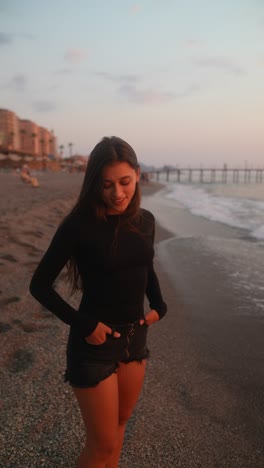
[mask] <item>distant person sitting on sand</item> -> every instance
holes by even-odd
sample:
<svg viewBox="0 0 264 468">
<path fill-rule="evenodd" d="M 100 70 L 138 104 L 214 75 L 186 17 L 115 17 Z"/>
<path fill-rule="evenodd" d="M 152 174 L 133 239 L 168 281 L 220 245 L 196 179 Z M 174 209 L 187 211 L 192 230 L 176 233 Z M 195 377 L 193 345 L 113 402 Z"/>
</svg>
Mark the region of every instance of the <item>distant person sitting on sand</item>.
<svg viewBox="0 0 264 468">
<path fill-rule="evenodd" d="M 75 205 L 59 226 L 31 281 L 30 291 L 39 302 L 70 326 L 67 348 L 67 366 L 64 380 L 69 382 L 78 401 L 86 429 L 86 443 L 79 459 L 78 467 L 117 467 L 122 447 L 126 424 L 132 413 L 142 387 L 148 354 L 147 341 L 148 327 L 156 322 L 165 315 L 167 307 L 162 297 L 158 280 L 153 266 L 155 221 L 152 213 L 140 207 L 139 177 L 140 172 L 136 154 L 130 145 L 118 137 L 104 137 L 91 152 L 79 198 Z M 73 290 L 82 289 L 82 298 L 77 311 L 54 290 L 53 283 L 66 263 Z M 149 301 L 150 310 L 144 316 L 144 297 L 145 293 Z"/>
<path fill-rule="evenodd" d="M 22 167 L 20 176 L 23 182 L 28 183 L 35 187 L 37 187 L 39 186 L 38 179 L 35 177 L 31 176 L 30 170 L 27 164 L 24 164 Z"/>
</svg>

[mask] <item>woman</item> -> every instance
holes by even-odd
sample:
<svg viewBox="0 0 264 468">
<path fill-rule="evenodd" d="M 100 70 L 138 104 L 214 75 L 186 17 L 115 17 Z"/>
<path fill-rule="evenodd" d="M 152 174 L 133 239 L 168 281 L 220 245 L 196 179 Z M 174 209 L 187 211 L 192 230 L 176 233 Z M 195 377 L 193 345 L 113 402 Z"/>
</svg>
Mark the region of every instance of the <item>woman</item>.
<svg viewBox="0 0 264 468">
<path fill-rule="evenodd" d="M 67 350 L 67 367 L 64 379 L 70 383 L 78 401 L 86 429 L 86 443 L 79 460 L 79 468 L 96 467 L 115 468 L 118 464 L 126 425 L 138 398 L 143 382 L 148 351 L 146 341 L 148 327 L 166 314 L 166 305 L 163 301 L 157 277 L 153 268 L 153 249 L 155 222 L 152 213 L 140 208 L 139 178 L 140 172 L 136 154 L 129 144 L 117 137 L 105 137 L 95 147 L 90 156 L 83 184 L 78 201 L 59 227 L 31 280 L 30 291 L 39 302 L 70 326 Z M 79 309 L 75 310 L 51 286 L 66 263 L 73 291 L 81 287 L 83 293 Z M 150 310 L 144 317 L 144 293 L 149 298 Z"/>
</svg>

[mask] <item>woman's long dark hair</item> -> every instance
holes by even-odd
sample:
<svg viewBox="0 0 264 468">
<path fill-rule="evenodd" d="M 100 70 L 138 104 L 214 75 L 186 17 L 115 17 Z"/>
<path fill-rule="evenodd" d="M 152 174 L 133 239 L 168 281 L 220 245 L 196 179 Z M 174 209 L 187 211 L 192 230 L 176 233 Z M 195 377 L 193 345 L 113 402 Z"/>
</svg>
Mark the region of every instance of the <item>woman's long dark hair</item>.
<svg viewBox="0 0 264 468">
<path fill-rule="evenodd" d="M 116 136 L 104 137 L 93 149 L 89 157 L 83 183 L 78 200 L 71 211 L 68 216 L 77 213 L 83 216 L 87 216 L 89 212 L 99 221 L 103 222 L 106 218 L 106 212 L 107 208 L 102 198 L 103 184 L 103 178 L 102 174 L 105 166 L 110 165 L 116 162 L 127 162 L 136 172 L 139 166 L 136 154 L 132 147 L 128 143 Z M 131 230 L 136 230 L 132 222 L 134 218 L 138 215 L 140 204 L 140 191 L 137 181 L 135 189 L 135 192 L 126 210 L 122 215 L 118 228 L 122 225 Z M 76 289 L 81 289 L 80 278 L 75 260 L 72 257 L 67 264 L 68 276 L 71 286 L 71 293 L 74 293 Z M 115 238 L 117 238 L 118 231 L 117 229 Z"/>
</svg>

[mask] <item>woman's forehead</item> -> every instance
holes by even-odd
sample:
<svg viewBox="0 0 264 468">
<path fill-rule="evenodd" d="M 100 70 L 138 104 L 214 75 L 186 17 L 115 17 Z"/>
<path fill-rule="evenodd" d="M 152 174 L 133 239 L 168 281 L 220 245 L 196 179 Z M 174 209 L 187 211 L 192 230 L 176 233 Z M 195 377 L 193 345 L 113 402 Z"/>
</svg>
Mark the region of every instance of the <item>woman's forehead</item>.
<svg viewBox="0 0 264 468">
<path fill-rule="evenodd" d="M 116 162 L 111 164 L 104 167 L 102 174 L 103 174 L 103 178 L 114 180 L 115 179 L 119 179 L 127 176 L 131 176 L 134 172 L 135 175 L 135 170 L 126 162 Z"/>
</svg>

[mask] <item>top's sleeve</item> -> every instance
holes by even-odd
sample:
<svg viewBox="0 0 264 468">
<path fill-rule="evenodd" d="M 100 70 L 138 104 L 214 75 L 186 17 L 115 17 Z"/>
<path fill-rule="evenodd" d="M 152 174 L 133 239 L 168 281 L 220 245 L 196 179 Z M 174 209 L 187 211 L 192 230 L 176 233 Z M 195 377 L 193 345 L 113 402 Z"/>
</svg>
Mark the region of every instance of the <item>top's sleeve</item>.
<svg viewBox="0 0 264 468">
<path fill-rule="evenodd" d="M 53 287 L 53 283 L 68 260 L 72 257 L 74 248 L 74 230 L 71 222 L 68 219 L 59 226 L 46 252 L 40 262 L 31 280 L 29 289 L 31 294 L 46 308 L 53 313 L 65 323 L 72 326 L 77 329 L 80 334 L 85 337 L 91 334 L 96 328 L 98 321 L 85 314 L 78 312 L 57 293 Z"/>
<path fill-rule="evenodd" d="M 150 308 L 156 310 L 158 314 L 160 319 L 166 314 L 167 310 L 167 304 L 163 300 L 158 278 L 154 269 L 153 260 L 152 261 L 148 268 L 148 279 L 146 289 L 146 295 L 149 301 Z M 152 239 L 152 243 L 154 246 L 155 230 L 155 220 L 153 216 Z"/>
</svg>

